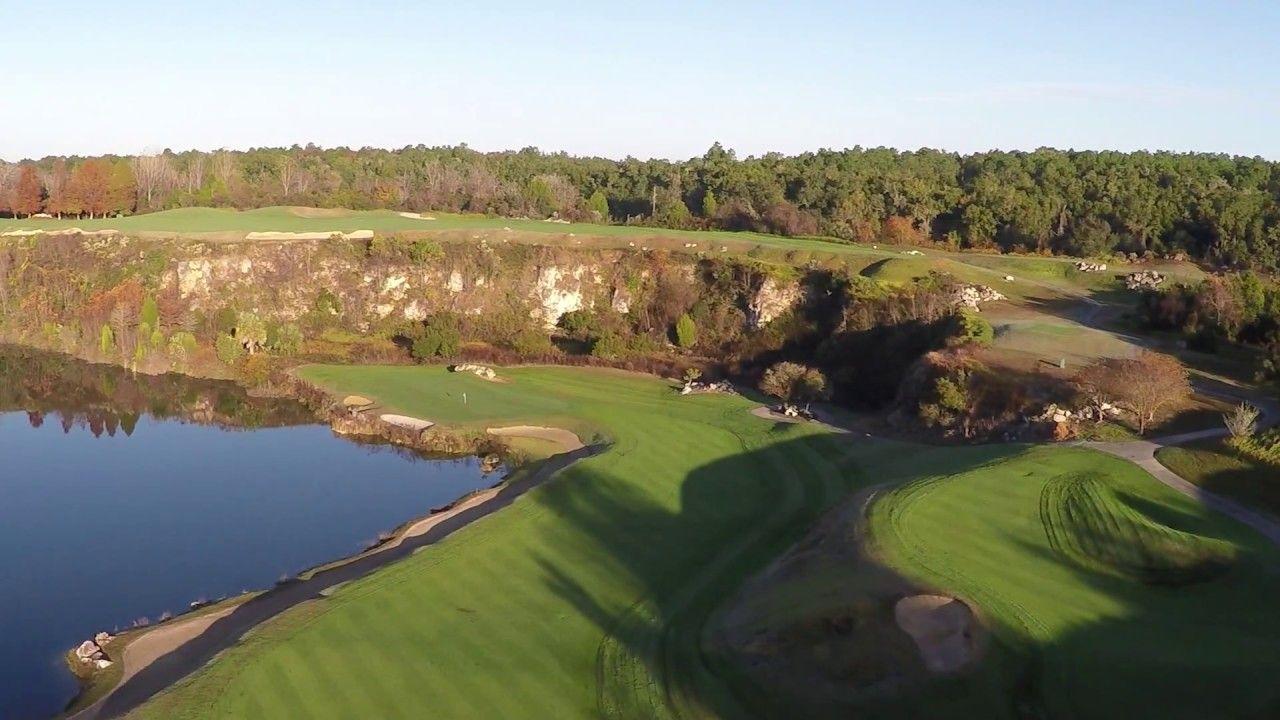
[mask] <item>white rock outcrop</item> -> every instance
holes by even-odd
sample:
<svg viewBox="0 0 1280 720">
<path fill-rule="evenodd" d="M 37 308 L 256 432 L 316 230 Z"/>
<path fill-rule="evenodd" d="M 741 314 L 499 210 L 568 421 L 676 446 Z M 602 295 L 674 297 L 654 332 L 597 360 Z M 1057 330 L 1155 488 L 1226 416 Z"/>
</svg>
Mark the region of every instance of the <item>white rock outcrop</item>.
<svg viewBox="0 0 1280 720">
<path fill-rule="evenodd" d="M 1146 290 L 1154 290 L 1165 281 L 1165 277 L 1159 272 L 1152 270 L 1144 270 L 1131 273 L 1125 277 L 1126 289 L 1137 291 Z"/>
<path fill-rule="evenodd" d="M 952 300 L 954 306 L 966 308 L 976 311 L 980 311 L 980 305 L 984 303 L 1005 300 L 1005 296 L 1001 293 L 988 286 L 980 285 L 962 285 L 955 290 Z"/>
<path fill-rule="evenodd" d="M 795 283 L 781 283 L 772 277 L 766 277 L 748 304 L 747 320 L 752 329 L 759 329 L 794 307 L 801 298 L 801 288 Z"/>
</svg>

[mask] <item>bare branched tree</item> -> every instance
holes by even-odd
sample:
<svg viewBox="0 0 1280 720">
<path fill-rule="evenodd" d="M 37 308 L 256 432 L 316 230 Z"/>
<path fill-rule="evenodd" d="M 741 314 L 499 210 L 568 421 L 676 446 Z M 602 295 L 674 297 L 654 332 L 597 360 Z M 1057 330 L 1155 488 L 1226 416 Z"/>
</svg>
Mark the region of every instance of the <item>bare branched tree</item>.
<svg viewBox="0 0 1280 720">
<path fill-rule="evenodd" d="M 139 203 L 149 209 L 155 207 L 155 198 L 177 187 L 178 177 L 168 156 L 162 154 L 137 155 L 130 160 L 135 178 Z"/>
</svg>

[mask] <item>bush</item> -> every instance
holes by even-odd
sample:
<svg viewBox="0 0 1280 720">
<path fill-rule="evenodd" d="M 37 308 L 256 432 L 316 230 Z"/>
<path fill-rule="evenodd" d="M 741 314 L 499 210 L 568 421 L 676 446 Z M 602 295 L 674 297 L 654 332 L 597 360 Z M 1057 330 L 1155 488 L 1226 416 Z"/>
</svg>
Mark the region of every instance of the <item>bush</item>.
<svg viewBox="0 0 1280 720">
<path fill-rule="evenodd" d="M 535 356 L 548 354 L 554 350 L 549 335 L 534 328 L 527 328 L 515 336 L 511 343 L 512 349 L 524 356 Z"/>
<path fill-rule="evenodd" d="M 989 346 L 994 341 L 994 330 L 991 324 L 978 313 L 972 310 L 965 309 L 956 315 L 954 332 L 949 342 L 952 345 L 974 344 L 982 346 Z"/>
<path fill-rule="evenodd" d="M 597 338 L 593 341 L 590 354 L 594 357 L 606 359 L 616 359 L 624 356 L 627 352 L 627 343 L 619 336 L 613 333 L 609 333 Z"/>
<path fill-rule="evenodd" d="M 408 251 L 409 258 L 413 263 L 420 264 L 432 259 L 442 256 L 443 251 L 440 245 L 433 241 L 426 239 L 414 240 L 409 246 Z"/>
<path fill-rule="evenodd" d="M 599 330 L 599 321 L 590 311 L 580 309 L 564 313 L 557 324 L 571 339 L 585 341 L 598 334 Z"/>
<path fill-rule="evenodd" d="M 272 324 L 267 328 L 266 345 L 268 350 L 279 355 L 288 356 L 297 354 L 301 349 L 303 338 L 301 330 L 295 324 Z"/>
<path fill-rule="evenodd" d="M 215 344 L 216 355 L 221 362 L 227 365 L 232 365 L 238 361 L 244 354 L 244 348 L 238 340 L 232 335 L 225 333 L 220 333 L 217 338 Z"/>
<path fill-rule="evenodd" d="M 433 316 L 427 320 L 419 334 L 412 339 L 411 354 L 414 358 L 422 361 L 438 358 L 456 356 L 460 348 L 461 337 L 456 316 L 446 313 L 442 313 Z"/>
<path fill-rule="evenodd" d="M 179 331 L 168 338 L 167 353 L 172 363 L 176 365 L 183 365 L 188 362 L 197 349 L 197 340 L 191 332 Z"/>
<path fill-rule="evenodd" d="M 697 328 L 695 322 L 689 314 L 685 313 L 680 316 L 675 326 L 675 332 L 677 345 L 681 348 L 688 349 L 694 346 L 697 341 Z"/>
</svg>

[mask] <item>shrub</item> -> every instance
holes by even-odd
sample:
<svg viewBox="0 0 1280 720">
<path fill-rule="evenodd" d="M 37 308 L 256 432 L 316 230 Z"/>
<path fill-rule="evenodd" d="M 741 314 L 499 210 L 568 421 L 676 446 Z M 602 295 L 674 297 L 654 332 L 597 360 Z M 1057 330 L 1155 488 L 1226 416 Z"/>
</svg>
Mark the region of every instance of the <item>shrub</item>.
<svg viewBox="0 0 1280 720">
<path fill-rule="evenodd" d="M 542 355 L 552 352 L 553 346 L 549 336 L 534 328 L 527 328 L 515 336 L 511 343 L 512 349 L 524 356 L 531 356 Z"/>
<path fill-rule="evenodd" d="M 215 342 L 215 349 L 218 359 L 223 363 L 227 365 L 231 365 L 238 361 L 244 354 L 244 348 L 238 340 L 232 335 L 225 333 L 220 333 Z"/>
<path fill-rule="evenodd" d="M 949 341 L 950 345 L 975 344 L 986 347 L 994 341 L 994 330 L 991 324 L 977 312 L 965 308 L 955 316 L 955 330 Z"/>
<path fill-rule="evenodd" d="M 333 292 L 326 288 L 321 290 L 316 299 L 313 305 L 313 309 L 317 314 L 326 315 L 340 315 L 342 311 L 341 302 Z"/>
<path fill-rule="evenodd" d="M 1233 438 L 1249 438 L 1255 433 L 1260 412 L 1257 408 L 1243 401 L 1229 413 L 1223 414 L 1223 421 Z"/>
<path fill-rule="evenodd" d="M 590 311 L 581 309 L 563 313 L 557 325 L 573 340 L 585 341 L 598 334 L 599 328 L 598 320 Z"/>
<path fill-rule="evenodd" d="M 689 314 L 685 313 L 680 316 L 675 326 L 675 333 L 677 345 L 684 349 L 688 349 L 694 346 L 697 341 L 697 328 L 695 322 Z"/>
<path fill-rule="evenodd" d="M 446 313 L 442 313 L 433 316 L 427 320 L 419 335 L 412 339 L 411 354 L 417 360 L 429 360 L 434 358 L 455 356 L 460 348 L 461 337 L 456 316 Z"/>
<path fill-rule="evenodd" d="M 279 355 L 289 356 L 297 354 L 301 349 L 303 338 L 302 333 L 298 326 L 293 324 L 273 324 L 267 328 L 266 345 L 268 350 Z"/>
<path fill-rule="evenodd" d="M 616 359 L 624 356 L 627 352 L 627 344 L 618 334 L 608 333 L 593 340 L 590 354 L 594 357 L 606 359 Z"/>
<path fill-rule="evenodd" d="M 266 346 L 267 338 L 267 328 L 264 322 L 256 314 L 247 312 L 239 314 L 235 329 L 235 337 L 250 355 Z"/>
<path fill-rule="evenodd" d="M 114 333 L 110 325 L 104 324 L 101 328 L 99 335 L 99 349 L 102 354 L 108 355 L 114 352 L 116 347 Z"/>
<path fill-rule="evenodd" d="M 148 295 L 143 300 L 139 314 L 140 323 L 152 329 L 159 328 L 160 315 L 158 305 L 153 295 Z"/>
<path fill-rule="evenodd" d="M 172 363 L 176 365 L 183 365 L 188 362 L 197 349 L 197 342 L 195 337 L 191 332 L 179 331 L 168 338 L 167 353 Z"/>
<path fill-rule="evenodd" d="M 420 239 L 412 242 L 408 248 L 408 254 L 409 258 L 412 262 L 420 264 L 432 259 L 442 256 L 443 251 L 440 245 L 433 241 L 426 239 Z"/>
</svg>

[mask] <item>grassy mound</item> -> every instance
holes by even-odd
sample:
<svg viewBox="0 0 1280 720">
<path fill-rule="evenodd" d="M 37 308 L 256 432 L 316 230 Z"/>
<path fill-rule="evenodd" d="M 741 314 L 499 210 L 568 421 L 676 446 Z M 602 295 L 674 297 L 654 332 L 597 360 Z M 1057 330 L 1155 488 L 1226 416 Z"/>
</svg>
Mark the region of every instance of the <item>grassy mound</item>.
<svg viewBox="0 0 1280 720">
<path fill-rule="evenodd" d="M 1229 568 L 1234 556 L 1232 548 L 1225 543 L 1174 529 L 1154 521 L 1136 509 L 1096 474 L 1076 473 L 1059 476 L 1046 483 L 1040 497 L 1040 514 L 1050 546 L 1059 554 L 1086 567 L 1120 574 L 1150 584 L 1175 586 L 1205 581 L 1220 575 Z"/>
<path fill-rule="evenodd" d="M 872 263 L 861 271 L 861 275 L 887 284 L 906 284 L 915 279 L 928 276 L 930 272 L 940 272 L 946 269 L 945 264 L 934 260 L 916 257 L 905 258 L 891 257 Z"/>
<path fill-rule="evenodd" d="M 1273 677 L 1280 669 L 1280 618 L 1273 610 L 1272 594 L 1280 591 L 1280 551 L 1255 532 L 1160 484 L 1131 463 L 1077 447 L 1000 447 L 952 448 L 948 454 L 954 470 L 919 479 L 883 497 L 871 508 L 871 531 L 880 555 L 911 580 L 972 603 L 993 635 L 983 662 L 970 676 L 963 697 L 970 700 L 983 691 L 990 704 L 968 717 L 1148 718 L 1268 717 L 1267 709 L 1280 706 L 1280 694 Z M 1218 538 L 1236 554 L 1230 570 L 1214 581 L 1175 586 L 1149 584 L 1131 576 L 1070 561 L 1050 545 L 1040 511 L 1044 488 L 1066 476 L 1101 478 L 1114 495 L 1146 519 L 1148 537 L 1164 525 L 1195 536 Z M 929 717 L 965 717 L 941 704 Z M 1125 512 L 1110 504 L 1109 518 Z"/>
</svg>

